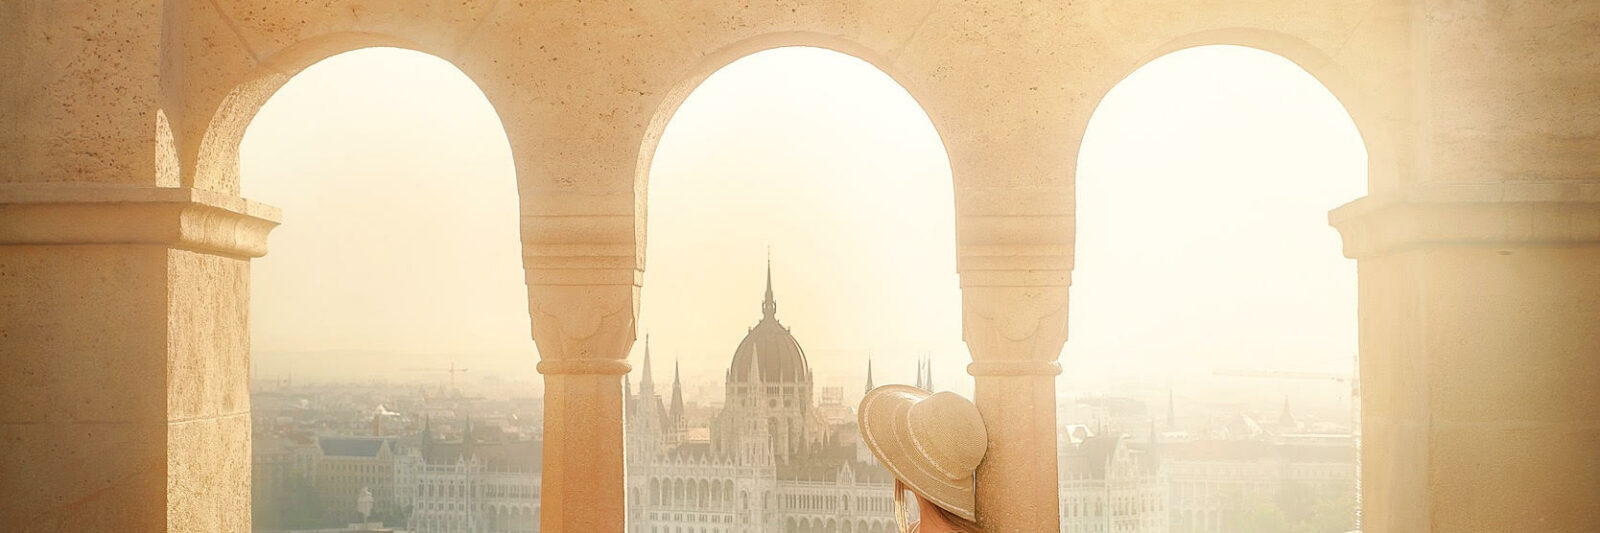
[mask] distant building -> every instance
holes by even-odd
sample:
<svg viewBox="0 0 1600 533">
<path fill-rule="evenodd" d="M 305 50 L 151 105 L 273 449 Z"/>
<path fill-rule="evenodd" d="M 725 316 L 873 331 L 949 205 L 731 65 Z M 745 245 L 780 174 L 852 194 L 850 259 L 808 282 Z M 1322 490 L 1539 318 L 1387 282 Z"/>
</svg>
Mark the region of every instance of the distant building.
<svg viewBox="0 0 1600 533">
<path fill-rule="evenodd" d="M 669 404 L 654 389 L 648 339 L 638 394 L 627 391 L 628 524 L 633 533 L 745 533 L 786 532 L 889 533 L 893 531 L 892 479 L 861 444 L 853 417 L 842 417 L 835 404 L 822 408 L 813 403 L 814 380 L 803 350 L 788 328 L 778 322 L 769 266 L 762 318 L 738 345 L 725 376 L 725 402 L 706 433 L 690 432 L 683 414 L 680 383 L 675 374 Z"/>
<path fill-rule="evenodd" d="M 1131 446 L 1126 435 L 1114 432 L 1095 436 L 1084 426 L 1069 427 L 1058 444 L 1058 469 L 1062 531 L 1068 533 L 1168 533 L 1168 479 L 1153 445 L 1148 443 L 1137 449 Z"/>
<path fill-rule="evenodd" d="M 535 533 L 539 532 L 542 442 L 537 440 L 482 440 L 468 419 L 459 441 L 439 442 L 426 422 L 422 435 L 397 461 L 396 490 L 401 505 L 409 511 L 408 528 L 416 533 Z"/>
<path fill-rule="evenodd" d="M 1163 444 L 1161 448 L 1167 462 L 1172 489 L 1171 523 L 1173 533 L 1224 533 L 1239 515 L 1248 511 L 1249 502 L 1272 502 L 1284 490 L 1297 490 L 1309 495 L 1329 498 L 1355 491 L 1355 445 L 1350 435 L 1297 435 L 1289 434 L 1245 439 L 1205 440 Z M 1255 423 L 1245 418 L 1234 425 L 1254 428 Z"/>
<path fill-rule="evenodd" d="M 394 438 L 382 437 L 317 437 L 318 454 L 313 475 L 318 495 L 323 507 L 333 513 L 332 518 L 348 521 L 355 519 L 355 506 L 364 489 L 371 489 L 374 498 L 373 513 L 380 516 L 395 512 L 393 493 L 395 465 Z"/>
</svg>

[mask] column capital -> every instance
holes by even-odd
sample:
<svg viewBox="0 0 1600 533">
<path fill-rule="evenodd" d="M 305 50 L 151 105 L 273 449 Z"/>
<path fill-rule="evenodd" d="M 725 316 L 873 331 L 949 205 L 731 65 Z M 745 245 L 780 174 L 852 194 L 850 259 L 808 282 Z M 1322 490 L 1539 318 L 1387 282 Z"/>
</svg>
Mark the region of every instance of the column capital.
<svg viewBox="0 0 1600 533">
<path fill-rule="evenodd" d="M 975 378 L 974 399 L 989 429 L 990 444 L 987 457 L 978 469 L 978 518 L 986 531 L 1016 533 L 1059 530 L 1055 426 L 1055 376 L 1062 372 L 1057 360 L 1066 339 L 1069 289 L 1073 264 L 1074 216 L 1071 187 L 1007 187 L 1003 188 L 963 188 L 958 196 L 958 268 L 962 288 L 963 338 L 974 360 L 967 369 Z M 1000 491 L 985 491 L 982 487 L 1006 487 Z"/>
<path fill-rule="evenodd" d="M 1002 286 L 963 287 L 963 338 L 974 360 L 967 371 L 974 376 L 1054 376 L 1062 371 L 1056 362 L 1067 337 L 1068 286 Z"/>
<path fill-rule="evenodd" d="M 621 375 L 632 370 L 626 358 L 636 336 L 635 326 L 638 312 L 638 286 L 630 284 L 601 284 L 587 285 L 538 283 L 531 268 L 528 273 L 529 301 L 533 337 L 539 349 L 540 359 L 536 370 L 546 375 L 590 374 Z"/>
<path fill-rule="evenodd" d="M 276 208 L 223 193 L 187 188 L 84 184 L 26 183 L 0 185 L 0 245 L 105 244 L 143 244 L 162 245 L 204 253 L 245 258 L 261 257 L 266 254 L 268 233 L 280 223 L 281 212 Z"/>
<path fill-rule="evenodd" d="M 639 198 L 631 191 L 584 191 L 560 189 L 543 189 L 523 192 L 521 232 L 534 339 L 539 347 L 541 361 L 536 368 L 545 375 L 622 375 L 631 369 L 625 358 L 635 338 L 639 291 L 643 274 L 642 217 L 635 214 Z"/>
<path fill-rule="evenodd" d="M 964 188 L 958 198 L 958 266 L 963 300 L 963 336 L 975 361 L 967 369 L 974 376 L 1051 376 L 1061 373 L 1056 360 L 1066 337 L 1067 302 L 1073 264 L 1074 213 L 1070 187 L 1017 187 L 1013 188 Z"/>
<path fill-rule="evenodd" d="M 1070 284 L 1070 273 L 1073 267 L 1075 225 L 1071 189 L 1059 187 L 1020 187 L 1016 188 L 963 188 L 957 196 L 957 269 L 960 274 L 962 287 L 1064 287 Z"/>
<path fill-rule="evenodd" d="M 1388 197 L 1365 197 L 1330 211 L 1328 220 L 1342 235 L 1345 256 L 1355 259 L 1379 256 L 1411 249 L 1445 245 L 1464 246 L 1504 246 L 1600 244 L 1600 180 L 1577 181 L 1428 184 Z"/>
</svg>

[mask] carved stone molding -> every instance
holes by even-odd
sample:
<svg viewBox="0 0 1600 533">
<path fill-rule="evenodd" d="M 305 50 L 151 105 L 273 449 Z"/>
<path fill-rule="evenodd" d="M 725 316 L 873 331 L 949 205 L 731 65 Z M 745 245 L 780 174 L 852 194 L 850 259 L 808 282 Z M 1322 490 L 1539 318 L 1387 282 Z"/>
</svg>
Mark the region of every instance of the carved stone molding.
<svg viewBox="0 0 1600 533">
<path fill-rule="evenodd" d="M 544 375 L 622 375 L 631 369 L 625 358 L 635 338 L 639 291 L 643 274 L 642 216 L 635 214 L 642 199 L 633 191 L 592 191 L 561 189 L 521 190 L 521 235 L 533 333 L 542 358 L 537 368 Z"/>
<path fill-rule="evenodd" d="M 1029 287 L 1070 285 L 1070 273 L 1073 267 L 1074 211 L 1070 189 L 1058 187 L 1017 187 L 1013 188 L 962 188 L 957 196 L 958 230 L 957 265 L 963 287 Z"/>
<path fill-rule="evenodd" d="M 1066 338 L 1067 302 L 1073 264 L 1074 212 L 1070 187 L 1009 187 L 1005 188 L 963 188 L 958 195 L 958 266 L 963 296 L 963 336 L 975 360 L 967 370 L 975 376 L 1051 376 L 1061 373 L 1055 361 Z"/>
<path fill-rule="evenodd" d="M 967 369 L 974 376 L 1006 376 L 1029 375 L 1053 376 L 1061 372 L 1056 362 L 1067 336 L 1068 287 L 1064 286 L 1050 287 L 963 287 L 963 337 L 975 361 Z"/>
<path fill-rule="evenodd" d="M 1519 182 L 1428 185 L 1390 198 L 1364 197 L 1329 212 L 1329 223 L 1341 232 L 1345 256 L 1358 259 L 1429 246 L 1445 245 L 1500 246 L 1600 244 L 1600 181 L 1566 181 L 1562 182 Z"/>
<path fill-rule="evenodd" d="M 276 208 L 222 193 L 186 188 L 67 184 L 0 184 L 0 244 L 46 245 L 59 244 L 143 244 L 162 245 L 204 253 L 244 258 L 260 257 L 266 254 L 268 233 L 279 224 L 281 213 Z"/>
<path fill-rule="evenodd" d="M 532 333 L 539 350 L 541 360 L 536 369 L 545 375 L 592 374 L 621 375 L 631 371 L 626 356 L 635 338 L 638 286 L 629 284 L 595 285 L 544 285 L 535 283 L 533 274 L 529 272 L 529 287 Z"/>
</svg>

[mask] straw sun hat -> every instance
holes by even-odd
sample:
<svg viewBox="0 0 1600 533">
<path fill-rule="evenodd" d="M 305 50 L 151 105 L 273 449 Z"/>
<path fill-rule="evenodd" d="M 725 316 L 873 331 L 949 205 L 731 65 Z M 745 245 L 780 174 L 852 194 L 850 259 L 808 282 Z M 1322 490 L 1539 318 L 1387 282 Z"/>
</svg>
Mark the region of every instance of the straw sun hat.
<svg viewBox="0 0 1600 533">
<path fill-rule="evenodd" d="M 985 455 L 987 447 L 987 432 L 975 405 L 959 395 L 949 392 L 934 393 L 906 385 L 887 385 L 870 390 L 864 397 L 858 414 L 861 433 L 865 443 L 882 464 L 917 494 L 967 520 L 975 520 L 974 471 Z"/>
</svg>

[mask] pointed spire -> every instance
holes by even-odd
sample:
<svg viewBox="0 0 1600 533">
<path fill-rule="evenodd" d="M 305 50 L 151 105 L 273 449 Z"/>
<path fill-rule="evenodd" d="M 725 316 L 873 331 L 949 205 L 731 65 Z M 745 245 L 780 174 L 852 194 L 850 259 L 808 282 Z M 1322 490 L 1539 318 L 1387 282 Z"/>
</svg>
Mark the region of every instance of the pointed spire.
<svg viewBox="0 0 1600 533">
<path fill-rule="evenodd" d="M 926 376 L 924 379 L 925 388 L 930 391 L 934 391 L 934 385 L 932 375 L 932 366 L 931 356 L 926 356 L 925 372 Z"/>
<path fill-rule="evenodd" d="M 917 370 L 915 382 L 915 386 L 918 388 L 925 389 L 924 376 L 924 366 L 923 361 L 919 358 L 917 361 Z"/>
<path fill-rule="evenodd" d="M 766 277 L 766 286 L 762 308 L 764 320 L 771 320 L 775 318 L 776 306 L 772 284 L 772 275 L 770 247 L 768 253 Z"/>
<path fill-rule="evenodd" d="M 643 358 L 641 382 L 639 395 L 641 400 L 649 403 L 650 399 L 654 395 L 653 372 L 651 366 L 650 339 L 649 333 L 646 337 L 645 350 Z"/>
<path fill-rule="evenodd" d="M 681 389 L 681 382 L 678 362 L 675 359 L 674 366 L 674 377 L 671 392 L 671 404 L 669 414 L 670 420 L 674 425 L 681 421 L 684 414 L 684 404 Z"/>
<path fill-rule="evenodd" d="M 870 391 L 875 388 L 873 380 L 872 369 L 873 371 L 872 364 L 871 354 L 869 350 L 867 360 L 867 366 L 868 366 L 864 393 Z"/>
</svg>

